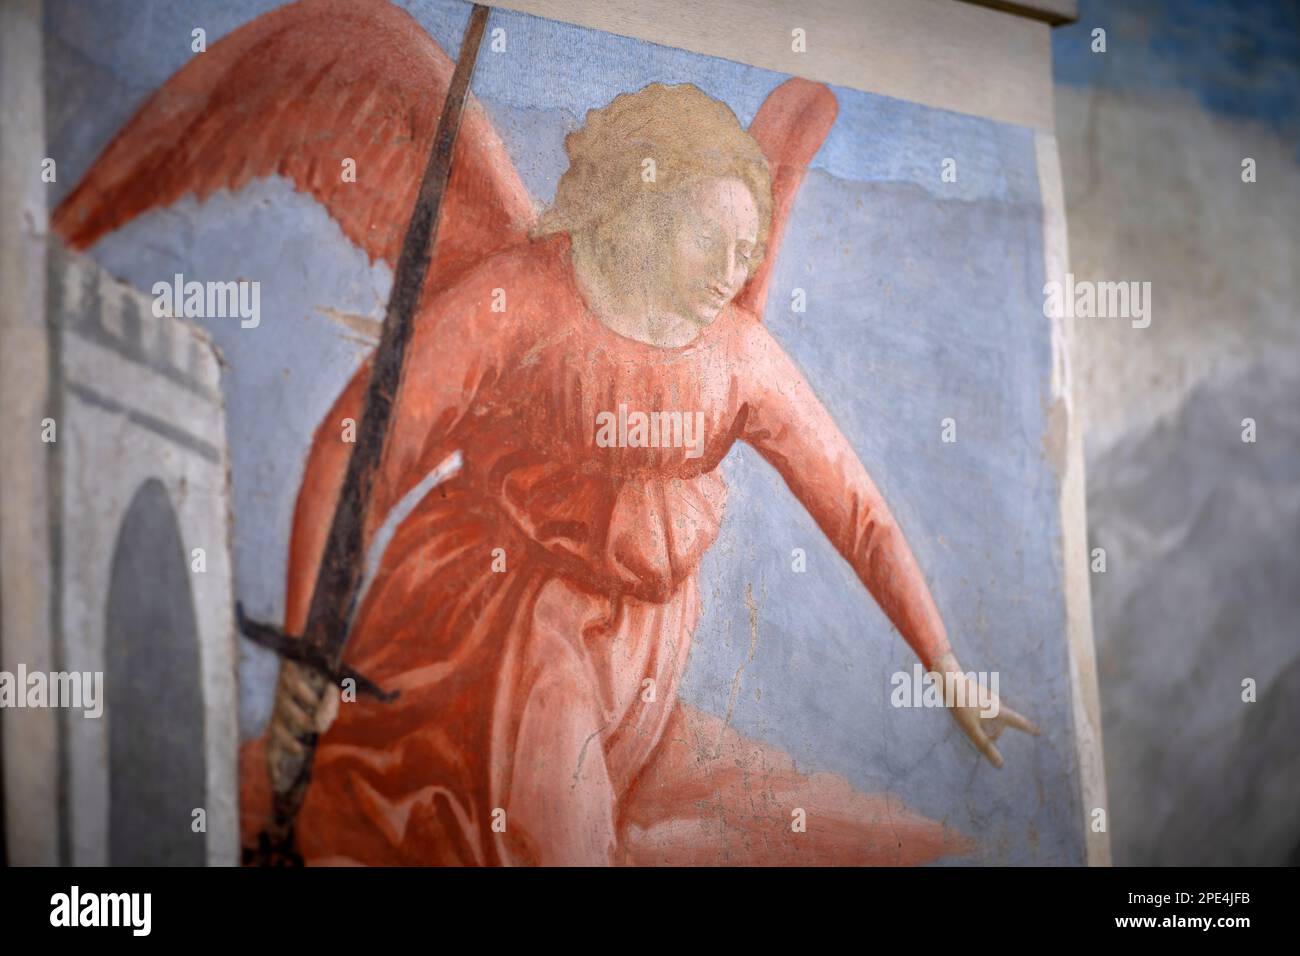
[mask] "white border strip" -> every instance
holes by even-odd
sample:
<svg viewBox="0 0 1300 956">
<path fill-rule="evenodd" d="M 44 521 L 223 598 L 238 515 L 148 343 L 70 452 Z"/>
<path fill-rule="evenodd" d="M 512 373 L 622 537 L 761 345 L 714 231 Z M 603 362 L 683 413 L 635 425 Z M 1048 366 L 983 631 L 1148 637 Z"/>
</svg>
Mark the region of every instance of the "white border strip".
<svg viewBox="0 0 1300 956">
<path fill-rule="evenodd" d="M 825 82 L 1041 130 L 1054 130 L 1050 29 L 1046 23 L 954 0 L 708 0 L 503 0 L 495 6 Z M 806 52 L 792 51 L 792 30 L 805 30 Z"/>
<path fill-rule="evenodd" d="M 1056 469 L 1060 482 L 1061 560 L 1066 613 L 1072 712 L 1079 771 L 1087 863 L 1096 866 L 1111 865 L 1108 810 L 1099 701 L 1091 612 L 1082 431 L 1074 402 L 1070 358 L 1073 336 L 1072 319 L 1044 319 L 1053 322 L 1052 402 L 1049 415 L 1046 453 Z M 1055 134 L 1038 132 L 1034 139 L 1043 215 L 1044 282 L 1063 282 L 1068 268 L 1068 239 L 1059 153 Z M 1097 833 L 1093 828 L 1095 811 L 1101 810 L 1105 829 Z"/>
</svg>

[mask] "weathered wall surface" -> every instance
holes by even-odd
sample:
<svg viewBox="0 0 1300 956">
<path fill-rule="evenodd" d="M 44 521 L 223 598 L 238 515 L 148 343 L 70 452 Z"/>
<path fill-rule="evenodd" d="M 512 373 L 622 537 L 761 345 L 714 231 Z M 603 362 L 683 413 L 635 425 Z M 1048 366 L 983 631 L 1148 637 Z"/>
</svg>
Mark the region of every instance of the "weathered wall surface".
<svg viewBox="0 0 1300 956">
<path fill-rule="evenodd" d="M 0 637 L 0 670 L 12 672 L 20 665 L 43 671 L 57 667 L 50 610 L 53 599 L 50 584 L 50 446 L 41 441 L 41 423 L 49 414 L 47 390 L 49 358 L 44 316 L 47 188 L 37 175 L 44 152 L 45 101 L 42 81 L 41 4 L 36 0 L 0 4 L 0 340 L 0 406 L 17 428 L 11 440 L 0 442 Z M 0 749 L 4 752 L 3 777 L 5 848 L 9 860 L 25 866 L 58 863 L 61 851 L 58 812 L 34 813 L 32 808 L 58 807 L 59 752 L 57 713 L 48 710 L 22 709 L 0 713 Z"/>
<path fill-rule="evenodd" d="M 1106 572 L 1091 576 L 1115 862 L 1123 864 L 1272 864 L 1296 861 L 1300 852 L 1300 624 L 1300 76 L 1300 8 L 1286 3 L 1135 4 L 1096 0 L 1081 3 L 1079 23 L 1055 33 L 1058 130 L 1064 174 L 1072 270 L 1079 279 L 1151 281 L 1151 326 L 1138 330 L 1123 318 L 1077 319 L 1074 368 L 1086 426 L 1090 547 L 1106 549 Z M 1242 703 L 1242 679 L 1258 682 L 1258 703 Z M 1257 443 L 1241 442 L 1243 418 L 1257 421 Z M 1106 29 L 1107 52 L 1092 53 L 1092 30 Z M 1242 182 L 1242 159 L 1257 162 L 1257 183 Z"/>
</svg>

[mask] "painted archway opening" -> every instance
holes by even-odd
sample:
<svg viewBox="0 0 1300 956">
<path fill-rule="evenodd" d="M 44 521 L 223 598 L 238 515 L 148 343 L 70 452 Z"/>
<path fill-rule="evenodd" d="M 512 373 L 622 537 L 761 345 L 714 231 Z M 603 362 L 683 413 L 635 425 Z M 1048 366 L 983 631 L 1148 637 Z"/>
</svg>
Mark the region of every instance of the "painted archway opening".
<svg viewBox="0 0 1300 956">
<path fill-rule="evenodd" d="M 191 571 L 174 509 L 162 482 L 151 477 L 137 489 L 124 516 L 114 549 L 106 614 L 106 673 L 109 738 L 109 861 L 111 865 L 203 865 L 206 861 L 205 837 L 192 829 L 193 810 L 203 807 L 206 784 L 204 715 L 198 630 L 189 577 Z"/>
</svg>

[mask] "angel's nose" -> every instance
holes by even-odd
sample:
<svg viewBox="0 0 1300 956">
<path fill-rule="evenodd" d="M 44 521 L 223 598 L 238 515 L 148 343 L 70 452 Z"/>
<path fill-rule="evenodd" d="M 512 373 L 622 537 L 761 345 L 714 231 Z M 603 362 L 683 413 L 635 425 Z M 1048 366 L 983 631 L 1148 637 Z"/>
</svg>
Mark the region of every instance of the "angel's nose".
<svg viewBox="0 0 1300 956">
<path fill-rule="evenodd" d="M 720 287 L 730 289 L 735 283 L 735 279 L 738 263 L 735 246 L 729 246 L 722 251 L 714 272 L 716 284 Z"/>
</svg>

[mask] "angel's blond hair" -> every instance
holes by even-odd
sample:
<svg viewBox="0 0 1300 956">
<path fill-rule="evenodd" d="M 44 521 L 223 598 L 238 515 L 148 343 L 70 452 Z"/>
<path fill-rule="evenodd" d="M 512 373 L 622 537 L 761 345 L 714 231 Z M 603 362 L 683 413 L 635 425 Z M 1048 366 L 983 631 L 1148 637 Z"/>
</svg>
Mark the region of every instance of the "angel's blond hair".
<svg viewBox="0 0 1300 956">
<path fill-rule="evenodd" d="M 752 269 L 762 258 L 770 222 L 772 201 L 770 175 L 762 151 L 729 108 L 691 84 L 669 85 L 654 83 L 637 92 L 621 94 L 606 107 L 588 111 L 584 126 L 565 137 L 569 166 L 559 182 L 554 203 L 542 216 L 535 234 L 540 236 L 558 232 L 587 235 L 608 259 L 616 257 L 626 235 L 640 226 L 663 224 L 673 201 L 688 186 L 708 178 L 736 178 L 746 185 L 759 212 L 759 227 Z"/>
</svg>

